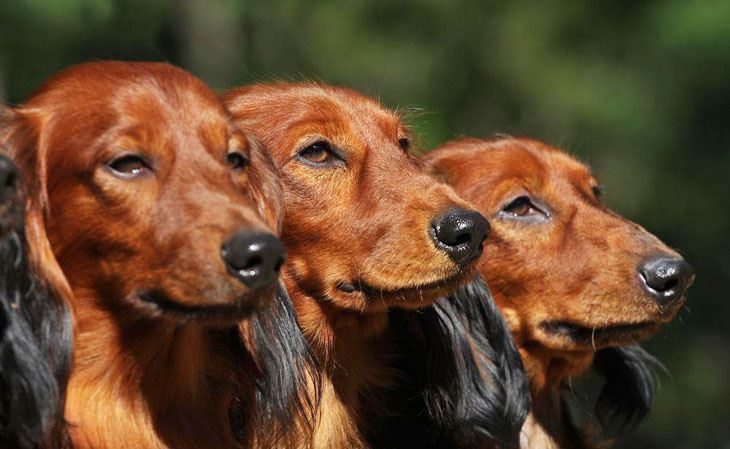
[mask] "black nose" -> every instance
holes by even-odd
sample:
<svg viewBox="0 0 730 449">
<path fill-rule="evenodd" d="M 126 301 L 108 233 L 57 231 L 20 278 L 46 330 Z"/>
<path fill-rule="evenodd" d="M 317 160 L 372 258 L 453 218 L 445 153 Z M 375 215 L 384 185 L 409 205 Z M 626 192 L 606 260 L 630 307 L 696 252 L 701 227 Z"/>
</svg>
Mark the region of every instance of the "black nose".
<svg viewBox="0 0 730 449">
<path fill-rule="evenodd" d="M 18 171 L 14 164 L 7 158 L 3 156 L 0 156 L 0 199 L 4 199 L 15 193 L 17 188 Z"/>
<path fill-rule="evenodd" d="M 222 246 L 221 255 L 230 273 L 250 288 L 261 288 L 273 285 L 277 282 L 280 269 L 285 260 L 285 249 L 281 241 L 273 234 L 257 231 L 239 231 L 232 235 Z"/>
<path fill-rule="evenodd" d="M 655 256 L 644 262 L 639 268 L 639 273 L 647 292 L 656 299 L 659 304 L 663 306 L 670 304 L 677 299 L 682 298 L 693 281 L 695 276 L 692 266 L 683 259 L 663 256 Z"/>
<path fill-rule="evenodd" d="M 481 254 L 483 247 L 483 242 L 486 238 L 490 227 L 486 218 L 476 211 L 460 209 L 451 209 L 432 222 L 433 237 L 438 247 L 444 250 L 458 265 L 465 265 L 477 259 Z"/>
</svg>

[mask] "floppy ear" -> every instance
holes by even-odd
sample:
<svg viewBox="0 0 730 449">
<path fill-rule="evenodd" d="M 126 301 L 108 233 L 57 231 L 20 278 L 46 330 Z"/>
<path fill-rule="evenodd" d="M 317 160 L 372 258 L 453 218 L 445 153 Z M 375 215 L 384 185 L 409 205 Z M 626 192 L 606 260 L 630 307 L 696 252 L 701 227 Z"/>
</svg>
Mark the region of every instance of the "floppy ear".
<svg viewBox="0 0 730 449">
<path fill-rule="evenodd" d="M 261 434 L 263 429 L 270 433 L 272 440 L 284 440 L 293 433 L 306 431 L 312 426 L 319 399 L 320 381 L 317 360 L 308 343 L 300 330 L 293 304 L 283 284 L 280 283 L 274 300 L 269 307 L 256 313 L 249 319 L 249 323 L 253 346 L 251 355 L 258 368 L 259 375 L 255 378 L 257 415 L 250 418 L 257 434 Z"/>
<path fill-rule="evenodd" d="M 596 354 L 593 365 L 594 369 L 605 378 L 605 383 L 601 391 L 595 407 L 596 416 L 604 428 L 615 425 L 619 429 L 626 429 L 632 430 L 637 426 L 648 416 L 651 411 L 655 392 L 658 384 L 657 371 L 666 371 L 662 364 L 655 358 L 638 345 L 632 346 L 600 349 Z"/>
<path fill-rule="evenodd" d="M 251 161 L 249 175 L 249 192 L 257 207 L 259 213 L 276 232 L 280 232 L 283 222 L 284 201 L 279 172 L 272 157 L 261 140 L 250 136 L 254 135 L 247 132 Z"/>
<path fill-rule="evenodd" d="M 49 213 L 47 187 L 47 148 L 43 143 L 40 134 L 41 111 L 14 109 L 0 105 L 0 146 L 5 148 L 11 158 L 18 167 L 23 179 L 26 195 L 26 224 L 25 231 L 30 250 L 29 258 L 31 265 L 44 287 L 49 288 L 67 305 L 71 296 L 71 289 L 56 259 L 46 232 L 45 221 Z"/>
<path fill-rule="evenodd" d="M 497 443 L 501 447 L 517 446 L 520 430 L 531 406 L 528 383 L 520 357 L 510 331 L 496 306 L 486 284 L 477 276 L 470 284 L 462 287 L 449 297 L 438 301 L 432 308 L 410 313 L 415 320 L 423 339 L 423 347 L 412 355 L 410 374 L 420 374 L 418 379 L 420 392 L 429 415 L 437 428 L 436 433 L 448 434 L 453 444 L 464 443 L 469 447 L 479 442 Z"/>
<path fill-rule="evenodd" d="M 14 319 L 15 330 L 10 330 L 8 334 L 15 341 L 9 343 L 24 355 L 15 361 L 29 364 L 25 370 L 15 369 L 27 376 L 25 380 L 31 388 L 33 394 L 23 395 L 17 394 L 15 398 L 30 401 L 33 396 L 43 398 L 32 406 L 30 402 L 22 405 L 25 409 L 34 409 L 35 421 L 26 420 L 18 429 L 32 429 L 30 422 L 38 422 L 42 427 L 34 432 L 33 439 L 37 441 L 50 431 L 49 440 L 61 444 L 63 440 L 63 411 L 65 392 L 72 356 L 73 323 L 67 305 L 71 290 L 54 256 L 45 230 L 44 219 L 46 199 L 45 182 L 45 164 L 39 164 L 38 139 L 33 129 L 21 114 L 9 108 L 0 106 L 0 144 L 17 164 L 22 176 L 26 199 L 23 223 L 14 236 L 15 251 L 19 254 L 14 266 L 5 264 L 4 269 L 10 270 L 17 282 L 13 289 L 23 320 Z M 7 280 L 9 273 L 3 273 L 3 278 Z M 17 393 L 23 390 L 12 388 Z"/>
</svg>

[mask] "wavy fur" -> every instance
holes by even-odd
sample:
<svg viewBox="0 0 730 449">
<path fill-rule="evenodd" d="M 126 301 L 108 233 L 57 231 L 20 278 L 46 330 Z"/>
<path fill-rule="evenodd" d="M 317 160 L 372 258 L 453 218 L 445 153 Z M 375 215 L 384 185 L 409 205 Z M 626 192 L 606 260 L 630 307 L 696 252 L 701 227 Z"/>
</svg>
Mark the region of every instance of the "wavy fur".
<svg viewBox="0 0 730 449">
<path fill-rule="evenodd" d="M 437 302 L 433 307 L 417 312 L 402 312 L 393 318 L 402 325 L 395 326 L 407 357 L 404 369 L 409 380 L 403 384 L 413 386 L 395 395 L 397 401 L 409 401 L 409 410 L 400 410 L 406 423 L 397 418 L 386 426 L 398 426 L 391 431 L 381 430 L 391 441 L 378 443 L 382 447 L 400 447 L 419 438 L 421 447 L 471 447 L 485 445 L 489 447 L 516 447 L 518 440 L 519 432 L 530 408 L 529 387 L 519 354 L 506 323 L 496 307 L 484 282 L 478 277 L 448 297 Z M 402 439 L 391 440 L 394 434 L 403 435 Z"/>
<path fill-rule="evenodd" d="M 626 429 L 633 430 L 647 418 L 651 411 L 655 394 L 658 386 L 658 380 L 657 373 L 661 371 L 666 372 L 665 368 L 658 360 L 639 345 L 605 348 L 597 352 L 592 367 L 605 378 L 605 383 L 596 402 L 595 409 L 596 416 L 604 428 L 616 427 L 620 430 Z"/>
<path fill-rule="evenodd" d="M 26 237 L 22 196 L 14 199 L 18 204 L 0 220 L 9 224 L 7 233 L 0 238 L 0 447 L 23 449 L 43 447 L 60 447 L 64 442 L 62 413 L 66 382 L 71 360 L 72 330 L 71 318 L 65 304 L 35 269 L 29 259 L 29 253 L 32 249 Z"/>
</svg>

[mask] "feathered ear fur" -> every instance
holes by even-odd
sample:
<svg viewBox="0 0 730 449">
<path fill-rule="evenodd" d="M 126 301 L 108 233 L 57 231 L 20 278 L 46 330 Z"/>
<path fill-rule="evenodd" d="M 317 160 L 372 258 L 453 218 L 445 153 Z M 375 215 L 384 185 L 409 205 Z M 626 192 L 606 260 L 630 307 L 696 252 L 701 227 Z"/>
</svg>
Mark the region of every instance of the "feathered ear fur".
<svg viewBox="0 0 730 449">
<path fill-rule="evenodd" d="M 255 349 L 252 357 L 258 368 L 259 376 L 255 379 L 256 395 L 256 416 L 252 416 L 253 429 L 257 429 L 256 433 L 269 433 L 269 437 L 275 439 L 285 439 L 294 432 L 303 432 L 311 428 L 318 404 L 320 384 L 319 371 L 316 358 L 300 329 L 293 304 L 284 285 L 280 283 L 275 299 L 270 307 L 255 314 L 250 318 L 250 328 Z"/>
<path fill-rule="evenodd" d="M 63 411 L 66 384 L 71 362 L 72 324 L 70 315 L 55 286 L 59 279 L 65 280 L 59 270 L 50 275 L 55 258 L 45 264 L 50 248 L 43 229 L 34 229 L 36 216 L 30 213 L 26 216 L 21 186 L 17 186 L 16 206 L 5 211 L 10 217 L 4 216 L 2 221 L 10 224 L 7 234 L 0 236 L 0 441 L 2 447 L 32 448 L 41 447 L 61 447 L 65 442 Z"/>
<path fill-rule="evenodd" d="M 604 427 L 615 426 L 619 429 L 628 429 L 632 430 L 648 417 L 652 408 L 654 396 L 658 385 L 657 371 L 667 371 L 660 362 L 640 346 L 633 346 L 601 349 L 596 354 L 593 365 L 594 369 L 605 378 L 605 383 L 601 391 L 595 407 L 595 412 L 599 421 Z"/>
<path fill-rule="evenodd" d="M 408 412 L 427 416 L 426 421 L 414 425 L 421 428 L 408 431 L 411 435 L 433 431 L 424 447 L 479 447 L 483 444 L 492 444 L 498 447 L 514 447 L 518 446 L 519 432 L 531 406 L 528 382 L 520 357 L 507 325 L 496 306 L 486 285 L 480 278 L 475 278 L 471 283 L 461 288 L 449 297 L 439 301 L 432 307 L 424 310 L 405 312 L 407 333 L 405 340 L 412 340 L 404 346 L 408 352 L 405 384 L 414 384 L 416 391 L 409 390 L 421 405 Z M 399 340 L 404 340 L 403 334 L 397 336 Z"/>
</svg>

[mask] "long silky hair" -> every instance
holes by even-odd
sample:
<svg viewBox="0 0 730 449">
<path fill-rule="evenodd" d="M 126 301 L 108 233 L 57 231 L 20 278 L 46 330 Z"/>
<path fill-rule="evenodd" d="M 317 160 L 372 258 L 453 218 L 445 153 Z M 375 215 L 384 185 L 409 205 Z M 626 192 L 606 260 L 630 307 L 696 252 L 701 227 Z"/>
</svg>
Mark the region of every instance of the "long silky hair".
<svg viewBox="0 0 730 449">
<path fill-rule="evenodd" d="M 27 239 L 26 226 L 25 199 L 18 184 L 15 198 L 6 200 L 14 202 L 0 219 L 7 229 L 0 231 L 0 447 L 24 449 L 43 447 L 62 447 L 65 443 L 63 415 L 63 405 L 71 358 L 72 332 L 71 316 L 64 302 L 31 261 L 30 253 L 37 248 Z M 4 162 L 9 160 L 1 156 Z"/>
<path fill-rule="evenodd" d="M 393 393 L 389 408 L 396 414 L 384 419 L 385 424 L 376 430 L 386 437 L 373 437 L 376 447 L 402 447 L 406 444 L 430 447 L 516 447 L 520 431 L 531 405 L 528 381 L 518 352 L 510 331 L 494 302 L 487 287 L 481 278 L 476 277 L 473 281 L 459 289 L 447 298 L 441 299 L 432 307 L 417 311 L 393 312 L 394 328 L 404 356 L 402 368 L 405 376 L 398 391 Z"/>
<path fill-rule="evenodd" d="M 657 372 L 667 372 L 660 362 L 639 345 L 600 349 L 594 359 L 593 368 L 604 378 L 605 382 L 595 405 L 595 415 L 604 428 L 616 428 L 620 430 L 633 430 L 648 417 L 651 411 L 658 383 Z"/>
<path fill-rule="evenodd" d="M 242 417 L 233 416 L 234 432 L 242 437 L 245 432 L 238 419 L 244 419 L 248 421 L 247 427 L 259 430 L 250 433 L 257 435 L 257 445 L 278 446 L 297 439 L 297 433 L 311 431 L 315 414 L 319 401 L 320 379 L 318 362 L 299 326 L 293 304 L 284 285 L 280 281 L 275 300 L 265 309 L 257 312 L 249 319 L 254 349 L 250 355 L 255 368 L 254 386 L 255 390 L 255 406 L 246 408 L 254 412 L 254 416 Z"/>
</svg>

